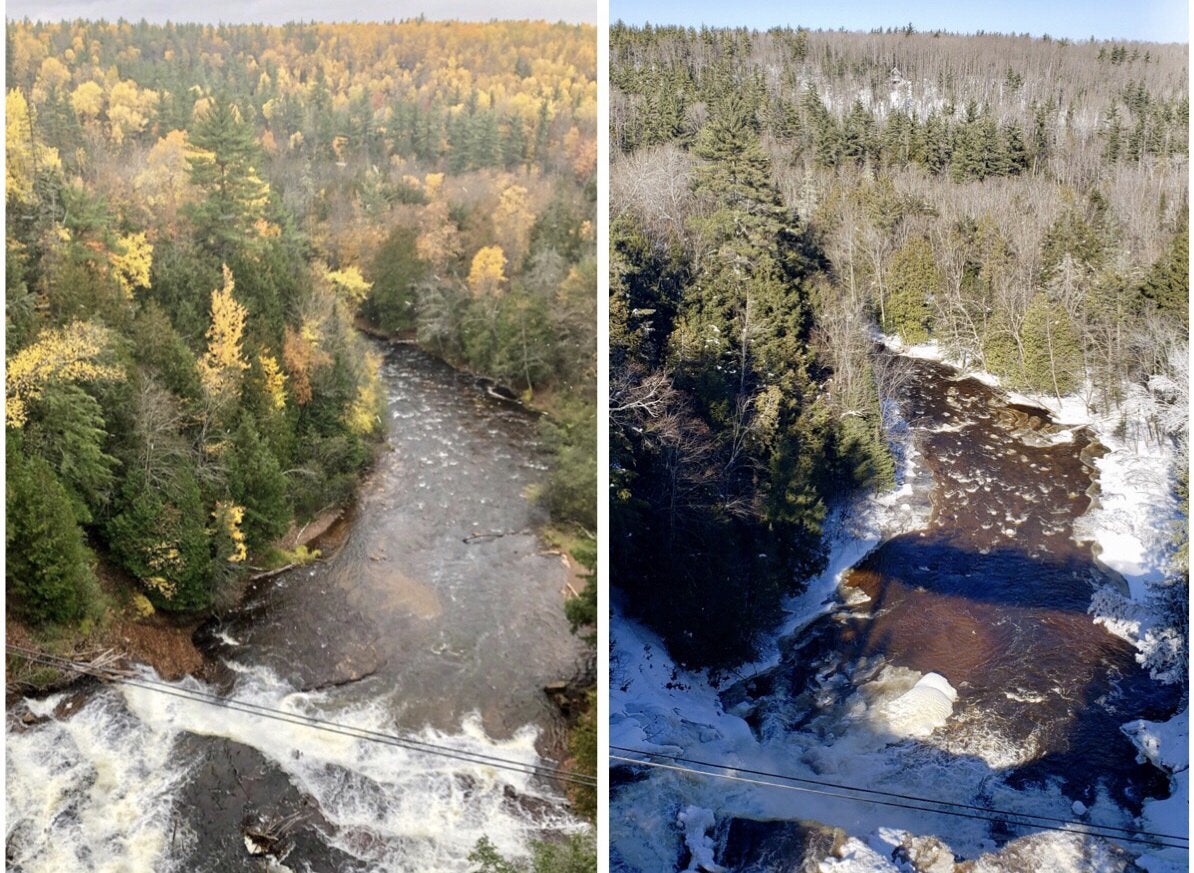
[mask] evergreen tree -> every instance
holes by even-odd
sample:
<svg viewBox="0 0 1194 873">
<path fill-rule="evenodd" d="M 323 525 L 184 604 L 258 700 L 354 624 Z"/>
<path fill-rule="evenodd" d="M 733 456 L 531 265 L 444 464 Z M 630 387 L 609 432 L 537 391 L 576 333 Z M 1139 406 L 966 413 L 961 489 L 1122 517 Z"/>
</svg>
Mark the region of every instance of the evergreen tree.
<svg viewBox="0 0 1194 873">
<path fill-rule="evenodd" d="M 39 454 L 58 471 L 60 486 L 69 497 L 74 510 L 73 517 L 81 524 L 91 523 L 93 511 L 104 502 L 114 481 L 113 472 L 117 461 L 102 450 L 107 436 L 99 403 L 78 385 L 62 383 L 49 385 L 38 400 L 32 404 L 23 447 Z"/>
<path fill-rule="evenodd" d="M 932 322 L 932 307 L 930 302 L 941 290 L 943 279 L 929 241 L 921 236 L 910 240 L 893 254 L 886 282 L 887 294 L 884 306 L 885 321 L 882 328 L 888 332 L 897 334 L 908 343 L 920 343 L 929 339 Z"/>
<path fill-rule="evenodd" d="M 1142 308 L 1151 308 L 1167 318 L 1184 326 L 1188 324 L 1189 300 L 1189 230 L 1187 225 L 1174 236 L 1168 248 L 1153 265 L 1137 291 Z"/>
<path fill-rule="evenodd" d="M 190 132 L 190 151 L 187 157 L 191 181 L 203 194 L 203 199 L 191 206 L 190 216 L 195 225 L 199 241 L 212 253 L 225 260 L 258 236 L 258 222 L 264 219 L 270 189 L 258 174 L 259 152 L 252 127 L 244 120 L 238 107 L 226 99 L 215 99 Z"/>
<path fill-rule="evenodd" d="M 1060 398 L 1079 386 L 1084 373 L 1081 343 L 1077 332 L 1064 308 L 1059 303 L 1050 300 L 1044 292 L 1040 292 L 1032 300 L 1025 314 L 1022 335 L 1024 350 L 1024 372 L 1025 387 L 1037 391 L 1049 392 Z"/>
<path fill-rule="evenodd" d="M 190 469 L 176 468 L 160 472 L 152 482 L 140 469 L 130 470 L 116 503 L 116 513 L 106 527 L 106 534 L 116 561 L 141 581 L 155 606 L 172 611 L 196 611 L 210 606 L 215 596 L 211 546 L 208 529 L 209 514 L 204 506 L 196 479 Z"/>
<path fill-rule="evenodd" d="M 418 234 L 415 229 L 400 225 L 395 227 L 377 250 L 370 267 L 371 288 L 361 310 L 366 320 L 388 333 L 396 333 L 416 327 L 416 289 L 427 273 L 427 265 L 418 257 L 417 242 Z"/>
<path fill-rule="evenodd" d="M 291 516 L 286 482 L 276 458 L 259 434 L 252 416 L 245 413 L 232 437 L 227 459 L 227 474 L 229 491 L 233 501 L 244 509 L 242 529 L 247 547 L 252 552 L 260 552 L 286 532 Z"/>
<path fill-rule="evenodd" d="M 102 608 L 101 596 L 93 570 L 94 558 L 75 519 L 77 512 L 75 504 L 46 460 L 25 451 L 20 434 L 9 429 L 6 458 L 6 582 L 7 606 L 13 613 L 35 624 L 75 622 L 98 613 Z"/>
</svg>

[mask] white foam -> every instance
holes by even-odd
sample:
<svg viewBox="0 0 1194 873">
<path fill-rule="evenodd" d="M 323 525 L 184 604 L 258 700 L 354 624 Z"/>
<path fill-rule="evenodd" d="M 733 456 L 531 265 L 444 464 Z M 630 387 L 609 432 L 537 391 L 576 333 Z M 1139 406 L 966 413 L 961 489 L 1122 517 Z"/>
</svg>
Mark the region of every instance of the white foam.
<svg viewBox="0 0 1194 873">
<path fill-rule="evenodd" d="M 931 672 L 921 677 L 911 689 L 883 706 L 881 710 L 884 723 L 896 736 L 911 737 L 927 737 L 935 730 L 945 724 L 953 712 L 953 705 L 957 698 L 957 692 L 944 677 L 937 673 Z"/>
<path fill-rule="evenodd" d="M 98 690 L 78 714 L 8 736 L 8 803 L 9 846 L 28 873 L 83 869 L 100 871 L 173 870 L 187 842 L 173 832 L 179 790 L 189 776 L 189 762 L 175 754 L 176 742 L 185 734 L 226 738 L 253 747 L 282 771 L 298 790 L 314 797 L 325 817 L 339 829 L 333 845 L 377 869 L 468 870 L 467 855 L 480 837 L 487 836 L 507 857 L 526 858 L 532 841 L 546 830 L 573 832 L 584 827 L 567 813 L 560 797 L 528 775 L 317 730 L 131 686 Z M 264 668 L 241 669 L 233 696 L 244 701 L 375 731 L 396 733 L 387 700 L 339 706 L 331 694 L 297 692 Z M 490 755 L 528 765 L 538 763 L 535 727 L 524 727 L 508 740 L 490 739 L 474 713 L 453 734 L 424 728 L 416 738 L 457 751 Z M 172 684 L 195 691 L 211 691 L 194 679 Z M 526 806 L 510 803 L 511 795 L 532 801 Z"/>
</svg>

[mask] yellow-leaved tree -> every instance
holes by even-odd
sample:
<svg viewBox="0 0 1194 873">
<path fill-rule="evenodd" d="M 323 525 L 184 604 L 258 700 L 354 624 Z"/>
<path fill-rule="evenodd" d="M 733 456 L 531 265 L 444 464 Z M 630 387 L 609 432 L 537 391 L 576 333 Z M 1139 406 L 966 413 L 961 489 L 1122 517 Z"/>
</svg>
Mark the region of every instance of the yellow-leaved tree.
<svg viewBox="0 0 1194 873">
<path fill-rule="evenodd" d="M 35 179 L 40 172 L 61 167 L 59 155 L 56 149 L 45 146 L 36 135 L 36 117 L 21 90 L 14 89 L 7 92 L 6 99 L 6 195 L 8 199 L 28 203 L 33 200 Z"/>
<path fill-rule="evenodd" d="M 505 279 L 504 270 L 506 264 L 506 258 L 501 248 L 495 245 L 482 248 L 474 256 L 468 278 L 468 286 L 475 296 L 499 296 Z"/>
<path fill-rule="evenodd" d="M 133 293 L 136 288 L 149 288 L 153 247 L 147 240 L 146 232 L 122 236 L 118 241 L 114 251 L 109 253 L 108 258 L 113 277 L 129 300 L 133 299 Z"/>
<path fill-rule="evenodd" d="M 208 342 L 207 352 L 198 364 L 201 381 L 209 397 L 218 402 L 228 398 L 239 385 L 243 371 L 249 367 L 243 356 L 241 346 L 246 314 L 246 310 L 233 296 L 235 284 L 231 269 L 223 265 L 223 288 L 213 290 L 211 298 L 211 323 L 206 334 Z"/>
<path fill-rule="evenodd" d="M 108 119 L 110 126 L 111 139 L 117 145 L 122 144 L 127 136 L 138 134 L 145 129 L 159 102 L 159 95 L 156 91 L 139 88 L 135 82 L 128 80 L 115 83 L 108 94 Z"/>
<path fill-rule="evenodd" d="M 20 428 L 27 419 L 29 402 L 41 396 L 47 386 L 56 383 L 123 379 L 123 370 L 100 360 L 109 345 L 109 334 L 106 328 L 89 322 L 76 321 L 64 327 L 43 330 L 33 343 L 14 354 L 7 362 L 6 383 L 6 420 L 9 427 Z"/>
<path fill-rule="evenodd" d="M 492 221 L 495 238 L 502 247 L 510 262 L 520 265 L 528 249 L 530 233 L 535 216 L 529 204 L 528 190 L 520 185 L 510 185 L 502 191 L 499 202 L 492 215 Z"/>
<path fill-rule="evenodd" d="M 366 280 L 356 266 L 348 266 L 341 270 L 330 270 L 326 264 L 319 264 L 318 269 L 324 279 L 331 284 L 337 293 L 347 297 L 354 303 L 361 303 L 367 296 L 373 284 Z"/>
<path fill-rule="evenodd" d="M 364 360 L 364 370 L 353 402 L 346 411 L 345 420 L 348 427 L 353 433 L 364 435 L 374 432 L 380 425 L 379 411 L 381 407 L 381 386 L 379 375 L 381 364 L 381 357 L 372 353 L 366 353 Z"/>
<path fill-rule="evenodd" d="M 281 410 L 285 408 L 286 400 L 285 388 L 286 376 L 282 370 L 275 356 L 263 354 L 258 357 L 258 362 L 261 369 L 265 389 L 274 410 Z"/>
<path fill-rule="evenodd" d="M 144 203 L 169 225 L 174 225 L 181 206 L 195 198 L 195 192 L 190 182 L 189 173 L 187 135 L 185 131 L 173 130 L 158 140 L 148 153 L 144 169 L 135 176 L 133 184 L 136 191 L 143 199 Z"/>
<path fill-rule="evenodd" d="M 229 501 L 217 501 L 212 516 L 215 526 L 214 532 L 224 540 L 222 557 L 229 563 L 241 563 L 247 559 L 247 549 L 244 532 L 241 527 L 244 519 L 244 507 Z"/>
<path fill-rule="evenodd" d="M 105 101 L 105 95 L 103 87 L 95 81 L 86 81 L 79 85 L 70 95 L 70 102 L 72 107 L 83 122 L 96 120 L 103 110 Z"/>
</svg>

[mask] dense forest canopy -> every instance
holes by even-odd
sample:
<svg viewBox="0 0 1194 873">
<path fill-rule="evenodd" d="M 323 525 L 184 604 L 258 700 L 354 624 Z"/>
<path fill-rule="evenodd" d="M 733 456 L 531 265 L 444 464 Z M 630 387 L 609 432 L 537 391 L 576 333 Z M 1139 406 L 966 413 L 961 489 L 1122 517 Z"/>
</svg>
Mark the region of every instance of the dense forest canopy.
<svg viewBox="0 0 1194 873">
<path fill-rule="evenodd" d="M 142 607 L 186 612 L 231 603 L 248 566 L 295 559 L 273 548 L 287 528 L 347 499 L 382 429 L 378 357 L 356 327 L 412 338 L 451 361 L 500 380 L 551 408 L 550 440 L 558 459 L 543 496 L 557 521 L 594 529 L 596 42 L 592 27 L 521 22 L 239 26 L 24 21 L 7 26 L 7 249 L 8 603 L 13 613 L 34 624 L 88 622 L 104 614 L 95 555 L 132 578 L 127 595 Z"/>
<path fill-rule="evenodd" d="M 897 31 L 863 33 L 627 26 L 611 28 L 611 343 L 612 577 L 632 609 L 662 631 L 680 660 L 726 666 L 751 655 L 755 635 L 776 619 L 781 598 L 823 565 L 822 527 L 827 512 L 853 492 L 890 483 L 895 470 L 885 431 L 886 400 L 902 375 L 887 356 L 874 354 L 876 328 L 912 344 L 934 339 L 951 358 L 996 374 L 1011 387 L 1059 396 L 1077 392 L 1100 412 L 1118 408 L 1130 386 L 1152 386 L 1162 407 L 1185 381 L 1188 325 L 1188 82 L 1186 46 Z M 1159 411 L 1154 426 L 1157 438 L 1185 441 Z"/>
</svg>

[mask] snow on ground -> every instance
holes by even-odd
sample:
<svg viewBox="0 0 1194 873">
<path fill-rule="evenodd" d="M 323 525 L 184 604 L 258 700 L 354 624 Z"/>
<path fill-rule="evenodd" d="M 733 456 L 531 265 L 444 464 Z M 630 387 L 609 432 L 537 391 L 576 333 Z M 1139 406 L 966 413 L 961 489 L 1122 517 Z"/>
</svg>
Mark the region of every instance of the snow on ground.
<svg viewBox="0 0 1194 873">
<path fill-rule="evenodd" d="M 1183 406 L 1165 402 L 1181 391 L 1167 376 L 1153 376 L 1148 385 L 1130 384 L 1119 407 L 1100 412 L 1092 409 L 1079 394 L 1057 397 L 1007 392 L 1013 402 L 1046 408 L 1056 424 L 1089 427 L 1108 452 L 1093 462 L 1098 472 L 1099 493 L 1089 512 L 1074 526 L 1077 540 L 1090 542 L 1098 560 L 1125 579 L 1127 592 L 1109 585 L 1094 593 L 1090 610 L 1096 623 L 1137 647 L 1137 660 L 1149 669 L 1154 679 L 1168 683 L 1188 681 L 1188 642 L 1182 628 L 1172 627 L 1173 603 L 1181 595 L 1169 573 L 1173 524 L 1181 517 L 1172 485 L 1177 457 L 1172 439 L 1157 437 L 1157 431 L 1171 433 L 1185 426 L 1187 413 Z M 1172 797 L 1146 802 L 1141 822 L 1145 830 L 1188 835 L 1189 787 L 1188 708 L 1167 723 L 1132 722 L 1123 728 L 1150 761 L 1171 774 Z M 1140 864 L 1154 873 L 1170 869 L 1170 863 L 1188 870 L 1188 853 L 1176 849 L 1145 856 Z M 905 347 L 896 337 L 879 337 L 891 349 L 915 357 L 952 363 L 935 343 Z M 1000 381 L 989 373 L 966 373 L 996 387 Z"/>
<path fill-rule="evenodd" d="M 953 688 L 931 675 L 890 667 L 862 682 L 843 710 L 819 717 L 826 730 L 776 731 L 758 738 L 737 711 L 727 711 L 706 676 L 675 666 L 657 635 L 623 614 L 615 594 L 611 627 L 610 745 L 726 763 L 731 766 L 881 788 L 1069 819 L 1074 805 L 1053 784 L 1025 792 L 1003 785 L 997 766 L 977 755 L 959 756 L 917 739 L 924 726 L 950 718 Z M 975 858 L 982 871 L 1022 869 L 1040 859 L 1055 871 L 1124 870 L 1127 855 L 1119 848 L 1070 834 L 1040 833 L 1016 840 L 997 852 L 984 825 L 976 822 L 669 772 L 653 770 L 647 778 L 619 784 L 610 802 L 615 858 L 633 870 L 675 869 L 683 842 L 689 849 L 693 864 L 712 863 L 708 819 L 742 816 L 787 820 L 811 819 L 844 828 L 852 837 L 819 867 L 833 873 L 868 873 L 903 869 L 891 863 L 891 835 L 944 834 L 953 850 Z M 1098 617 L 1142 647 L 1153 638 L 1155 651 L 1170 644 L 1157 637 L 1159 622 L 1150 586 L 1163 578 L 1164 539 L 1173 510 L 1167 490 L 1173 454 L 1137 439 L 1115 437 L 1118 422 L 1101 421 L 1071 399 L 1051 406 L 1066 424 L 1091 426 L 1112 451 L 1098 462 L 1102 487 L 1100 504 L 1086 519 L 1082 532 L 1100 546 L 1103 562 L 1127 577 L 1130 599 L 1116 593 L 1130 617 Z M 886 538 L 924 526 L 930 511 L 918 452 L 909 444 L 901 451 L 901 479 L 896 491 L 838 509 L 826 523 L 829 560 L 825 571 L 787 605 L 787 618 L 758 663 L 743 666 L 743 676 L 778 663 L 778 642 L 834 607 L 845 572 Z M 1140 827 L 1185 835 L 1188 803 L 1188 714 L 1159 725 L 1141 723 L 1133 734 L 1145 755 L 1173 774 L 1174 797 L 1146 804 Z M 1133 825 L 1126 813 L 1100 792 L 1083 817 L 1088 822 L 1123 827 Z M 1165 851 L 1144 856 L 1140 865 L 1155 873 L 1176 869 Z M 942 359 L 933 346 L 900 351 Z M 1043 398 L 1019 398 L 1044 406 Z"/>
<path fill-rule="evenodd" d="M 1141 720 L 1124 725 L 1122 729 L 1137 747 L 1144 758 L 1171 774 L 1171 796 L 1167 799 L 1146 801 L 1141 819 L 1144 829 L 1158 833 L 1177 836 L 1188 835 L 1189 798 L 1189 706 L 1167 722 L 1157 723 Z M 1149 853 L 1138 860 L 1136 864 L 1152 873 L 1167 873 L 1189 870 L 1189 852 L 1184 850 L 1167 849 Z"/>
</svg>

